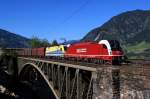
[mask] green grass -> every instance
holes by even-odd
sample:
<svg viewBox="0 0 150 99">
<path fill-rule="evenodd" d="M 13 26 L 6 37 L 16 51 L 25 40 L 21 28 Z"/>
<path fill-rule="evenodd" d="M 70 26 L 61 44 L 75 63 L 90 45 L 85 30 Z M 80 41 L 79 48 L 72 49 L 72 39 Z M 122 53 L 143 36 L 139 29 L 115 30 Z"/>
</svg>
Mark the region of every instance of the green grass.
<svg viewBox="0 0 150 99">
<path fill-rule="evenodd" d="M 132 46 L 128 46 L 127 49 L 128 49 L 128 53 L 132 53 L 130 52 L 135 53 L 141 53 L 145 51 L 143 50 L 150 49 L 150 43 L 148 43 L 144 41 L 140 43 Z"/>
<path fill-rule="evenodd" d="M 149 58 L 150 60 L 150 43 L 148 43 L 144 41 L 142 41 L 142 42 L 138 44 L 132 45 L 129 46 L 128 44 L 127 49 L 127 54 L 128 58 L 133 59 L 143 59 L 147 58 L 145 59 Z"/>
</svg>

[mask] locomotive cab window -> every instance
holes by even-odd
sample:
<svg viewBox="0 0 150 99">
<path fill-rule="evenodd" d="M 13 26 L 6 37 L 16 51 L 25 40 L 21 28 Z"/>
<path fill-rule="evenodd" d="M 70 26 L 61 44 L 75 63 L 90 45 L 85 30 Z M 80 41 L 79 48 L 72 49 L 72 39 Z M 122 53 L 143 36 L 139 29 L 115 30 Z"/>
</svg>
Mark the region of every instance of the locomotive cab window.
<svg viewBox="0 0 150 99">
<path fill-rule="evenodd" d="M 116 40 L 110 40 L 109 42 L 112 50 L 121 50 L 121 48 L 119 42 Z"/>
</svg>

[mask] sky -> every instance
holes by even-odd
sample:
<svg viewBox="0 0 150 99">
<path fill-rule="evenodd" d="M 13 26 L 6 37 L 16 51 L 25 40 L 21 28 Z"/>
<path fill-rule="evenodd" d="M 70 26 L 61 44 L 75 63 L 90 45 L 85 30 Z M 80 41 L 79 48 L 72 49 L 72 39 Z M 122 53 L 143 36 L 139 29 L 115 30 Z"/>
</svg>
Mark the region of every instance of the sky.
<svg viewBox="0 0 150 99">
<path fill-rule="evenodd" d="M 0 0 L 0 28 L 3 29 L 7 30 L 14 33 L 30 38 L 34 36 L 38 37 L 42 39 L 46 39 L 50 41 L 55 40 L 55 39 L 61 42 L 63 37 L 67 40 L 78 40 L 82 38 L 91 30 L 95 28 L 100 26 L 106 22 L 112 17 L 117 15 L 123 12 L 139 9 L 146 10 L 150 10 L 150 0 Z"/>
</svg>

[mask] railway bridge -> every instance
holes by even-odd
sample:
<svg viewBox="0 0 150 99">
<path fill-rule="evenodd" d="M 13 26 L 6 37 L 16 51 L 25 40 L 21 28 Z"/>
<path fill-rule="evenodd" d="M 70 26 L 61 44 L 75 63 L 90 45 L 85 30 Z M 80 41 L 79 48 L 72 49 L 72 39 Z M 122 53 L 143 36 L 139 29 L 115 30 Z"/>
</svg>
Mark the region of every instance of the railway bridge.
<svg viewBox="0 0 150 99">
<path fill-rule="evenodd" d="M 95 99 L 98 97 L 102 99 L 113 99 L 111 98 L 117 99 L 120 97 L 119 84 L 119 76 L 118 78 L 119 71 L 117 67 L 107 66 L 102 66 L 102 68 L 99 68 L 95 66 L 87 66 L 75 64 L 59 62 L 50 61 L 46 60 L 38 59 L 27 58 L 19 57 L 18 59 L 19 71 L 20 79 L 29 81 L 33 83 L 40 81 L 41 84 L 43 80 L 44 81 L 46 81 L 44 83 L 46 87 L 39 92 L 41 92 L 45 95 L 46 92 L 50 92 L 48 90 L 48 87 L 54 95 L 50 94 L 57 99 Z"/>
<path fill-rule="evenodd" d="M 32 58 L 18 57 L 18 68 L 19 72 L 18 72 L 20 80 L 27 81 L 31 83 L 34 88 L 34 90 L 40 95 L 38 96 L 44 99 L 150 99 L 150 75 L 149 71 L 150 69 L 148 66 L 145 70 L 140 67 L 135 69 L 133 66 L 133 68 L 129 68 L 125 66 L 118 66 L 102 65 L 100 66 L 88 63 L 88 67 L 86 64 L 73 64 L 70 62 L 57 61 L 53 61 L 49 60 Z"/>
</svg>

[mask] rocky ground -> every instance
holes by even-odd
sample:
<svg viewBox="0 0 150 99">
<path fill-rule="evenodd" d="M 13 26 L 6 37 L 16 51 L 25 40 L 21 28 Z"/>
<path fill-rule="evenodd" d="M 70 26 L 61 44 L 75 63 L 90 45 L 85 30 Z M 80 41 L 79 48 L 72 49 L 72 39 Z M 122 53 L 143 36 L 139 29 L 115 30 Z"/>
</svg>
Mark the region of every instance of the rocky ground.
<svg viewBox="0 0 150 99">
<path fill-rule="evenodd" d="M 5 71 L 1 70 L 0 71 L 0 99 L 38 99 L 38 97 L 34 92 L 31 87 L 24 83 L 17 81 L 16 80 L 14 84 L 14 81 L 10 78 L 12 77 L 8 75 Z"/>
</svg>

